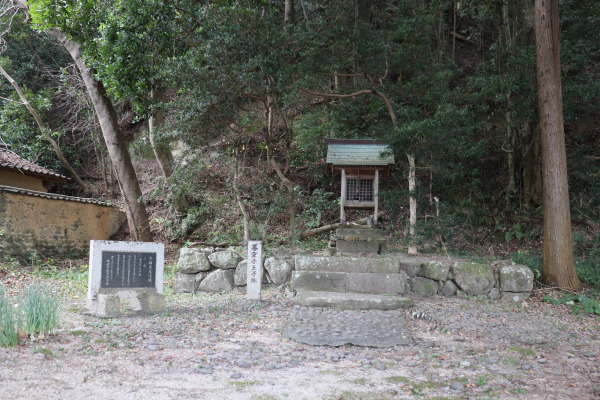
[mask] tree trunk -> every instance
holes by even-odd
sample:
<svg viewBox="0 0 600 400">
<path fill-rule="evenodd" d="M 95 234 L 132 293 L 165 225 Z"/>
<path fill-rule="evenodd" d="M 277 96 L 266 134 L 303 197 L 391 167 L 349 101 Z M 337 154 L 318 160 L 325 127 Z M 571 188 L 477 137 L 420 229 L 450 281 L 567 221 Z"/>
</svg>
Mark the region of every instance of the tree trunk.
<svg viewBox="0 0 600 400">
<path fill-rule="evenodd" d="M 164 114 L 163 110 L 159 108 L 151 115 L 148 122 L 149 126 L 149 136 L 152 148 L 159 164 L 159 166 L 166 180 L 170 178 L 173 172 L 172 163 L 173 165 L 173 158 L 169 146 L 164 144 L 158 143 L 155 136 L 155 130 L 163 124 L 164 120 Z M 151 92 L 151 98 L 163 104 L 165 100 L 165 94 L 164 90 L 155 88 Z"/>
<path fill-rule="evenodd" d="M 543 206 L 543 198 L 542 175 L 540 165 L 541 150 L 540 145 L 540 135 L 539 128 L 532 129 L 530 122 L 525 120 L 518 128 L 518 133 L 521 144 L 521 172 L 523 187 L 523 203 L 530 206 Z"/>
<path fill-rule="evenodd" d="M 415 168 L 415 155 L 407 155 L 409 163 L 409 174 L 408 178 L 409 186 L 409 191 L 410 195 L 409 200 L 409 207 L 410 211 L 409 218 L 409 241 L 408 254 L 413 255 L 417 255 L 417 248 L 415 242 L 415 229 L 417 217 L 417 202 L 415 196 L 416 177 Z"/>
<path fill-rule="evenodd" d="M 243 244 L 245 253 L 247 253 L 248 249 L 249 235 L 249 219 L 248 214 L 239 189 L 238 183 L 240 175 L 239 174 L 239 164 L 238 151 L 236 148 L 234 156 L 234 170 L 233 187 L 234 193 L 242 214 L 243 218 L 244 240 Z"/>
<path fill-rule="evenodd" d="M 510 91 L 507 94 L 506 125 L 506 135 L 505 144 L 503 148 L 506 153 L 508 180 L 505 192 L 505 206 L 508 210 L 512 205 L 512 201 L 516 194 L 515 167 L 514 147 L 515 139 L 515 131 L 513 126 L 512 111 L 513 104 Z"/>
<path fill-rule="evenodd" d="M 288 190 L 289 210 L 289 247 L 292 254 L 295 250 L 295 244 L 296 240 L 295 229 L 296 199 L 294 188 L 295 186 L 293 182 L 288 179 L 275 159 L 271 147 L 271 139 L 273 138 L 274 118 L 274 99 L 269 95 L 266 103 L 265 112 L 265 131 L 267 147 L 267 158 L 270 164 L 280 179 L 282 185 Z"/>
<path fill-rule="evenodd" d="M 116 172 L 123 199 L 131 236 L 135 241 L 153 241 L 145 205 L 141 200 L 142 194 L 134 167 L 126 145 L 119 131 L 116 113 L 102 83 L 96 80 L 85 64 L 81 52 L 81 44 L 68 40 L 62 32 L 54 30 L 49 32 L 59 40 L 67 50 L 75 62 L 81 74 L 97 115 L 110 157 Z"/>
<path fill-rule="evenodd" d="M 561 87 L 559 41 L 559 0 L 535 0 L 535 18 L 537 81 L 541 134 L 542 162 L 543 179 L 544 235 L 542 277 L 546 282 L 568 290 L 581 290 L 582 286 L 575 272 L 573 256 L 567 172 Z"/>
<path fill-rule="evenodd" d="M 285 31 L 290 34 L 292 26 L 295 22 L 295 0 L 285 0 L 284 9 L 284 23 Z"/>
<path fill-rule="evenodd" d="M 171 150 L 168 144 L 163 144 L 158 142 L 155 135 L 156 129 L 163 125 L 164 119 L 164 114 L 163 110 L 159 108 L 151 115 L 148 122 L 149 126 L 149 137 L 154 154 L 164 177 L 167 185 L 169 185 L 169 180 L 174 171 L 173 166 L 174 161 Z M 175 209 L 180 215 L 185 213 L 190 206 L 189 202 L 185 196 L 178 196 L 173 203 Z M 165 91 L 161 88 L 156 88 L 151 91 L 151 98 L 158 101 L 161 103 L 165 103 Z"/>
</svg>

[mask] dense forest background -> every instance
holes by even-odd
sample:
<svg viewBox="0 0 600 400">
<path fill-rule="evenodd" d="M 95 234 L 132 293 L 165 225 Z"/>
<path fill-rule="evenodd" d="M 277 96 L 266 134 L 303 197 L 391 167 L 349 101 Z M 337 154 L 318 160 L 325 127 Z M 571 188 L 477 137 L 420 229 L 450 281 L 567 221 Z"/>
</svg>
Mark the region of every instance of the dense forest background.
<svg viewBox="0 0 600 400">
<path fill-rule="evenodd" d="M 344 1 L 191 1 L 127 0 L 60 2 L 41 0 L 27 2 L 28 13 L 8 2 L 3 2 L 1 66 L 18 82 L 72 166 L 85 182 L 85 188 L 73 183 L 53 188 L 62 193 L 93 196 L 119 202 L 122 194 L 101 125 L 104 117 L 98 115 L 81 75 L 61 36 L 80 44 L 81 59 L 98 80 L 115 112 L 118 134 L 131 152 L 153 236 L 164 241 L 243 242 L 244 231 L 273 245 L 294 245 L 303 231 L 335 222 L 339 217 L 339 179 L 326 168 L 324 138 L 370 138 L 388 141 L 397 160 L 390 177 L 381 182 L 384 229 L 396 250 L 408 247 L 408 159 L 415 157 L 418 210 L 416 245 L 420 251 L 516 258 L 535 267 L 539 263 L 542 237 L 542 179 L 536 81 L 533 1 L 364 0 Z M 562 84 L 573 237 L 578 273 L 584 282 L 600 286 L 600 8 L 594 0 L 564 0 L 560 2 Z M 0 140 L 22 156 L 66 175 L 67 171 L 8 81 L 0 81 Z M 320 248 L 327 244 L 326 234 L 298 242 L 301 247 Z"/>
</svg>

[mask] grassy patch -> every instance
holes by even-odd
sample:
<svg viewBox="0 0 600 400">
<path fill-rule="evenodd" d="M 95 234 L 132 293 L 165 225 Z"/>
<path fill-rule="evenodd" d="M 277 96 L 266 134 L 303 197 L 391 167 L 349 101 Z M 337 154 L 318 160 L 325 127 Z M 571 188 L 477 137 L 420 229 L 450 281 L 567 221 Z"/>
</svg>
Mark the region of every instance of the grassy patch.
<svg viewBox="0 0 600 400">
<path fill-rule="evenodd" d="M 343 391 L 342 393 L 338 393 L 326 398 L 332 400 L 388 400 L 397 399 L 397 393 L 382 392 L 378 393 L 365 393 L 361 392 L 359 393 L 351 391 Z"/>
<path fill-rule="evenodd" d="M 411 382 L 411 381 L 408 377 L 398 376 L 392 376 L 387 378 L 388 381 L 394 383 L 403 383 L 407 384 Z"/>
<path fill-rule="evenodd" d="M 484 374 L 478 376 L 477 383 L 478 386 L 481 387 L 486 386 L 489 381 L 491 376 Z"/>
<path fill-rule="evenodd" d="M 360 378 L 356 379 L 349 382 L 356 384 L 357 385 L 366 385 L 369 381 L 368 379 L 364 378 Z"/>
<path fill-rule="evenodd" d="M 520 361 L 517 358 L 510 356 L 506 358 L 505 357 L 504 362 L 505 364 L 516 367 L 520 365 Z"/>
<path fill-rule="evenodd" d="M 37 258 L 29 263 L 21 262 L 17 259 L 3 260 L 0 259 L 0 269 L 5 275 L 10 276 L 13 284 L 17 289 L 32 281 L 42 281 L 51 282 L 61 296 L 68 297 L 74 297 L 85 296 L 87 292 L 88 278 L 88 266 L 78 262 L 73 263 L 69 259 L 69 265 L 59 266 L 53 258 L 45 259 Z"/>
<path fill-rule="evenodd" d="M 45 356 L 50 357 L 54 356 L 54 354 L 50 349 L 46 348 L 36 348 L 35 351 L 37 353 L 43 354 Z"/>
<path fill-rule="evenodd" d="M 536 355 L 535 351 L 533 349 L 527 348 L 512 347 L 508 347 L 507 350 L 510 351 L 516 352 L 522 355 L 523 356 L 535 357 Z"/>
<path fill-rule="evenodd" d="M 524 395 L 527 394 L 527 389 L 523 388 L 514 388 L 516 389 L 511 389 L 510 392 L 514 394 Z"/>
<path fill-rule="evenodd" d="M 341 371 L 335 370 L 324 370 L 320 372 L 320 373 L 328 375 L 339 376 L 341 376 L 345 374 Z"/>
<path fill-rule="evenodd" d="M 262 383 L 259 381 L 230 381 L 229 384 L 237 388 L 238 389 L 242 389 Z"/>
</svg>

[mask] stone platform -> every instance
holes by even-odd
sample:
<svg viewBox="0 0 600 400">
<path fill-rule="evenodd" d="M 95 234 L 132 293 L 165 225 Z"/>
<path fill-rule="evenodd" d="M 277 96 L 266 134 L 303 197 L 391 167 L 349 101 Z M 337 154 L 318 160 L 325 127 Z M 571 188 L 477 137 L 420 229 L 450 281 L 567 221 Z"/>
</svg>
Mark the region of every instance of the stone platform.
<svg viewBox="0 0 600 400">
<path fill-rule="evenodd" d="M 385 252 L 386 246 L 386 241 L 380 229 L 361 225 L 346 225 L 337 229 L 330 242 L 329 252 L 333 255 L 349 255 L 372 256 Z"/>
<path fill-rule="evenodd" d="M 297 305 L 319 307 L 333 307 L 338 309 L 375 310 L 391 310 L 412 307 L 413 301 L 401 296 L 409 291 L 408 276 L 405 271 L 407 265 L 402 264 L 398 259 L 392 258 L 321 257 L 297 256 L 295 260 L 296 269 L 292 275 L 291 287 L 298 292 L 295 301 Z"/>
<path fill-rule="evenodd" d="M 414 306 L 413 300 L 405 297 L 393 295 L 381 295 L 354 293 L 344 293 L 317 291 L 299 291 L 295 299 L 295 303 L 299 305 L 313 307 L 331 307 L 344 310 L 346 309 L 363 310 L 392 310 L 410 308 Z"/>
<path fill-rule="evenodd" d="M 410 344 L 412 340 L 406 327 L 403 311 L 399 310 L 386 311 L 376 310 L 340 310 L 295 306 L 287 322 L 283 332 L 283 336 L 301 343 L 316 345 L 338 346 L 349 344 L 359 346 L 382 347 L 389 347 Z"/>
</svg>

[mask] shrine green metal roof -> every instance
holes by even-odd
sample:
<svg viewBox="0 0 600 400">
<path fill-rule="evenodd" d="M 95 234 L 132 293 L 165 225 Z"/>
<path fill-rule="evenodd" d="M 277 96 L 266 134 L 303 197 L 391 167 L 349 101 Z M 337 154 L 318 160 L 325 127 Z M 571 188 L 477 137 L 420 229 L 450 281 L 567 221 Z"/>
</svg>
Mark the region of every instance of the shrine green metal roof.
<svg viewBox="0 0 600 400">
<path fill-rule="evenodd" d="M 386 166 L 395 164 L 394 156 L 389 146 L 385 142 L 365 139 L 324 139 L 328 145 L 328 149 L 326 163 L 334 165 L 357 166 Z"/>
</svg>

